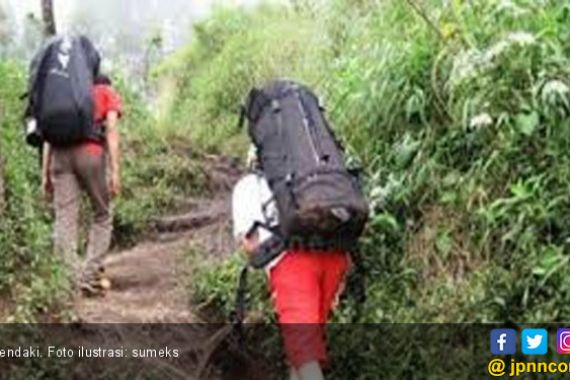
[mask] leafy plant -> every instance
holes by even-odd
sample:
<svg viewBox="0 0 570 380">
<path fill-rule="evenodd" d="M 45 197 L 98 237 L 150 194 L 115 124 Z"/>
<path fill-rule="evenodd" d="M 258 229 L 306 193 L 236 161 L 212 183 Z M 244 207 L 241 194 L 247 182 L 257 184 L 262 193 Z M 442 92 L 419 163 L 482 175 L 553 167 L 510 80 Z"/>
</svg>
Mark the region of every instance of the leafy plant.
<svg viewBox="0 0 570 380">
<path fill-rule="evenodd" d="M 437 0 L 424 1 L 415 9 L 403 1 L 334 1 L 295 8 L 278 14 L 267 9 L 224 11 L 204 22 L 193 44 L 174 60 L 182 74 L 173 76 L 184 91 L 171 117 L 183 109 L 201 116 L 189 119 L 198 136 L 206 128 L 204 145 L 223 150 L 228 139 L 244 138 L 233 127 L 232 104 L 237 105 L 250 86 L 270 77 L 291 76 L 314 87 L 325 101 L 329 117 L 348 147 L 349 155 L 363 164 L 366 170 L 366 188 L 373 207 L 372 218 L 363 241 L 369 295 L 360 322 L 560 321 L 568 318 L 567 296 L 570 289 L 567 261 L 569 213 L 569 82 L 568 7 L 560 1 L 508 1 L 452 2 L 450 7 Z M 198 295 L 227 301 L 227 294 L 219 288 L 202 284 Z M 344 321 L 351 319 L 354 303 L 347 299 L 337 318 Z M 224 269 L 214 269 L 207 284 L 215 284 Z M 212 26 L 220 38 L 208 37 Z"/>
</svg>

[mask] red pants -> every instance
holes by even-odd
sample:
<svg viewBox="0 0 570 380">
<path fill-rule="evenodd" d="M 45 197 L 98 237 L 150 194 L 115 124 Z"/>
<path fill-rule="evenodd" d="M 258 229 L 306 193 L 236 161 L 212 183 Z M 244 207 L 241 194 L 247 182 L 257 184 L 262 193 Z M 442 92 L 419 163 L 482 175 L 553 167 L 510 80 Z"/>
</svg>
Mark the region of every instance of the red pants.
<svg viewBox="0 0 570 380">
<path fill-rule="evenodd" d="M 325 339 L 325 325 L 339 293 L 349 264 L 348 254 L 341 252 L 325 252 L 296 250 L 288 253 L 270 272 L 270 282 L 272 297 L 282 331 L 285 348 L 289 361 L 294 368 L 298 368 L 307 363 L 318 360 L 325 367 L 328 361 Z"/>
</svg>

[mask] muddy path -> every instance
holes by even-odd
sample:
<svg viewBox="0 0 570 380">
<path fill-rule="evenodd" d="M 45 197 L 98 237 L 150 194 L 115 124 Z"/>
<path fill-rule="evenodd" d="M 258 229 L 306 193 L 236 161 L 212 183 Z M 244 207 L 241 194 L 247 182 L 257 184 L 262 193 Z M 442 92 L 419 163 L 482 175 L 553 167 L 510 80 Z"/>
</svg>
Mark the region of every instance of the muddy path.
<svg viewBox="0 0 570 380">
<path fill-rule="evenodd" d="M 234 247 L 231 235 L 231 189 L 243 172 L 235 160 L 210 155 L 205 160 L 209 181 L 208 198 L 187 199 L 184 207 L 177 213 L 155 218 L 147 238 L 131 248 L 111 254 L 106 261 L 106 275 L 111 282 L 111 287 L 104 297 L 92 298 L 77 298 L 74 307 L 77 319 L 83 326 L 97 326 L 89 324 L 111 324 L 117 326 L 148 324 L 155 326 L 168 323 L 167 333 L 173 335 L 160 337 L 156 342 L 177 342 L 184 350 L 186 356 L 183 362 L 165 369 L 163 379 L 255 379 L 239 368 L 235 371 L 222 371 L 209 364 L 209 358 L 226 336 L 230 325 L 202 328 L 198 323 L 206 322 L 197 315 L 188 287 L 192 280 L 187 255 L 193 247 L 199 247 L 200 254 L 215 260 L 224 258 L 232 252 Z"/>
<path fill-rule="evenodd" d="M 187 323 L 200 322 L 194 313 L 188 292 L 183 286 L 192 280 L 188 278 L 189 270 L 184 265 L 184 254 L 193 246 L 198 246 L 208 255 L 222 257 L 232 252 L 231 225 L 231 188 L 242 173 L 236 160 L 215 156 L 207 156 L 205 160 L 209 181 L 209 197 L 186 200 L 186 210 L 177 214 L 159 217 L 154 222 L 148 239 L 129 249 L 111 254 L 106 261 L 106 274 L 112 285 L 105 297 L 93 298 L 81 298 L 76 301 L 75 309 L 78 319 L 85 323 Z"/>
</svg>

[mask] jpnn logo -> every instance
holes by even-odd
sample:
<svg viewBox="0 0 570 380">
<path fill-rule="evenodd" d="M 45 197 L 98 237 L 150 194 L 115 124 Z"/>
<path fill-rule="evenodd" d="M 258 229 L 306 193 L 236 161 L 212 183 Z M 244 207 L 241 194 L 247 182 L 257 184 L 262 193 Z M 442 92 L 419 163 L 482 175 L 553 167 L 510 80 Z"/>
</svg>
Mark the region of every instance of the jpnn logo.
<svg viewBox="0 0 570 380">
<path fill-rule="evenodd" d="M 492 354 L 497 355 L 511 355 L 516 353 L 516 345 L 517 335 L 514 329 L 495 329 L 491 331 L 490 340 L 490 349 Z"/>
<path fill-rule="evenodd" d="M 523 354 L 528 355 L 545 355 L 548 350 L 548 332 L 544 329 L 525 329 L 522 333 L 521 341 Z"/>
</svg>

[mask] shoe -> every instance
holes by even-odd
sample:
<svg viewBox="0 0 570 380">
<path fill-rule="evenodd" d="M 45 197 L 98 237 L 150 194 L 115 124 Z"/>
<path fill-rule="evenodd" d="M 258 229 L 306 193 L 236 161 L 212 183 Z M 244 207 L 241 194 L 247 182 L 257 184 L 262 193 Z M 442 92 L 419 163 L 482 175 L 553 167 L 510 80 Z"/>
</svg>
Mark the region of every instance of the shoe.
<svg viewBox="0 0 570 380">
<path fill-rule="evenodd" d="M 90 298 L 98 297 L 103 295 L 101 289 L 97 287 L 97 284 L 87 282 L 83 282 L 80 284 L 80 288 L 81 292 L 85 297 Z"/>
<path fill-rule="evenodd" d="M 90 297 L 105 296 L 106 292 L 110 290 L 111 286 L 111 281 L 104 276 L 104 268 L 102 267 L 93 275 L 89 276 L 85 276 L 83 280 L 80 283 L 80 288 L 84 296 Z"/>
</svg>

